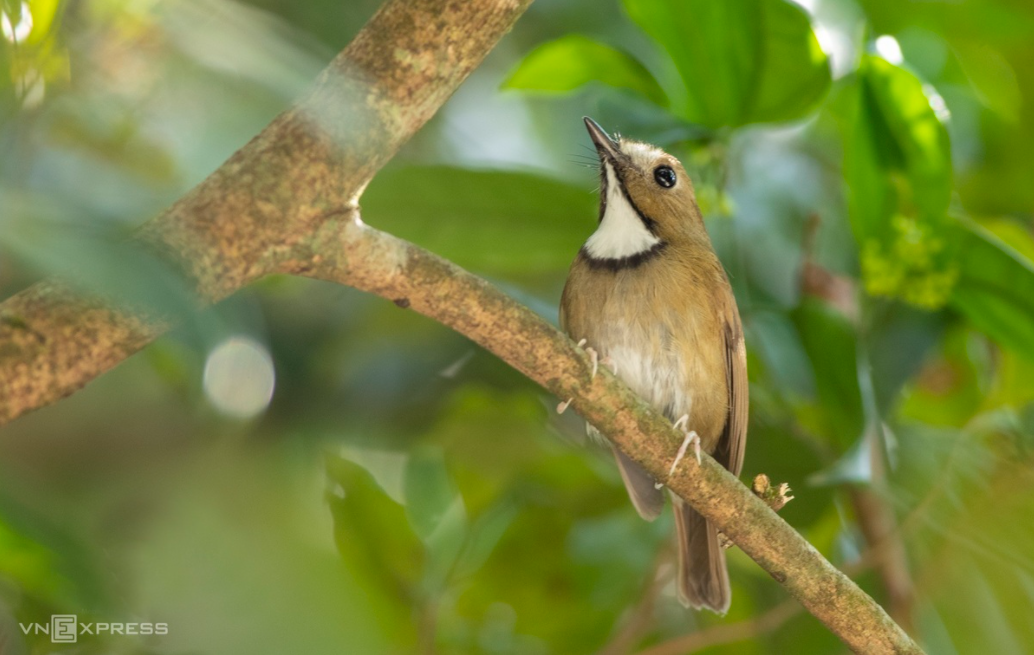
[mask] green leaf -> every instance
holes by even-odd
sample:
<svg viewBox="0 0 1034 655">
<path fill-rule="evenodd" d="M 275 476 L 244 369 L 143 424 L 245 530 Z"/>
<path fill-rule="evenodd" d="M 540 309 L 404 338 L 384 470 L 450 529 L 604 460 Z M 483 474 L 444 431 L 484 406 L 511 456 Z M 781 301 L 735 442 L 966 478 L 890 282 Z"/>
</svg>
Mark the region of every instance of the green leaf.
<svg viewBox="0 0 1034 655">
<path fill-rule="evenodd" d="M 763 37 L 757 86 L 751 102 L 746 122 L 770 122 L 796 119 L 806 113 L 825 96 L 831 83 L 831 77 L 828 59 L 812 30 L 807 13 L 795 3 L 770 0 L 762 4 L 767 20 Z"/>
<path fill-rule="evenodd" d="M 512 522 L 517 513 L 517 504 L 508 500 L 499 503 L 480 516 L 471 527 L 469 536 L 458 561 L 455 575 L 459 577 L 470 575 L 482 567 Z"/>
<path fill-rule="evenodd" d="M 572 34 L 539 46 L 523 59 L 503 86 L 507 88 L 554 92 L 569 92 L 591 82 L 599 82 L 613 87 L 631 90 L 640 94 L 655 104 L 665 107 L 669 104 L 668 98 L 655 78 L 642 64 L 628 53 L 577 34 Z"/>
<path fill-rule="evenodd" d="M 33 0 L 29 5 L 31 13 L 33 25 L 33 29 L 28 38 L 27 42 L 37 44 L 41 43 L 47 39 L 50 35 L 51 27 L 58 12 L 60 3 L 59 0 Z"/>
<path fill-rule="evenodd" d="M 580 188 L 534 174 L 496 171 L 481 171 L 441 166 L 388 169 L 377 176 L 363 197 L 363 218 L 373 226 L 409 240 L 467 268 L 491 275 L 513 276 L 566 271 L 583 241 L 592 231 L 597 214 L 597 202 L 589 186 Z"/>
<path fill-rule="evenodd" d="M 857 368 L 857 336 L 854 326 L 841 314 L 823 302 L 806 297 L 792 315 L 813 370 L 819 410 L 815 429 L 829 438 L 843 452 L 855 444 L 866 425 Z"/>
<path fill-rule="evenodd" d="M 446 587 L 464 546 L 469 530 L 465 505 L 447 469 L 441 448 L 419 449 L 411 454 L 403 479 L 407 518 L 427 547 L 428 557 L 422 583 L 425 591 L 432 594 L 438 593 Z"/>
<path fill-rule="evenodd" d="M 703 0 L 685 0 L 673 3 L 665 0 L 624 0 L 624 6 L 633 20 L 665 48 L 678 70 L 686 87 L 689 98 L 682 117 L 709 127 L 736 126 L 751 123 L 791 120 L 802 116 L 823 97 L 831 81 L 827 57 L 821 50 L 805 11 L 796 4 L 782 0 L 728 0 L 722 3 Z"/>
<path fill-rule="evenodd" d="M 365 562 L 349 559 L 347 549 L 341 558 L 327 548 L 316 517 L 325 516 L 326 505 L 312 487 L 309 464 L 285 471 L 286 449 L 254 457 L 255 453 L 214 453 L 166 483 L 163 507 L 155 511 L 155 520 L 138 534 L 130 549 L 125 547 L 125 578 L 133 581 L 134 599 L 121 611 L 128 615 L 150 615 L 171 625 L 162 646 L 179 653 L 205 653 L 216 643 L 218 653 L 268 655 L 295 651 L 314 655 L 340 653 L 342 643 L 360 653 L 410 652 L 415 637 L 408 609 L 396 601 L 391 589 L 373 583 Z M 377 532 L 382 517 L 370 515 L 374 522 L 359 522 L 340 543 L 346 547 L 376 549 L 383 562 L 394 570 L 411 565 L 412 560 L 396 560 Z M 87 649 L 94 652 L 124 651 L 112 641 L 111 646 Z M 208 599 L 203 618 L 196 611 L 198 598 Z M 130 644 L 129 652 L 148 652 L 148 647 Z M 342 503 L 348 504 L 347 493 L 363 493 L 350 484 Z M 356 507 L 361 513 L 373 507 Z"/>
<path fill-rule="evenodd" d="M 848 205 L 852 226 L 861 250 L 861 265 L 866 290 L 870 295 L 898 298 L 919 307 L 933 310 L 946 304 L 958 276 L 955 260 L 958 235 L 957 227 L 946 215 L 953 185 L 949 136 L 930 100 L 934 95 L 914 74 L 879 57 L 865 55 L 855 76 L 836 103 L 845 133 L 844 176 L 849 188 Z"/>
<path fill-rule="evenodd" d="M 808 477 L 807 481 L 809 485 L 819 487 L 872 482 L 872 476 L 873 448 L 870 439 L 863 435 L 840 457 L 830 465 L 816 472 Z"/>
<path fill-rule="evenodd" d="M 965 223 L 965 238 L 960 246 L 959 279 L 951 298 L 951 305 L 966 316 L 975 326 L 1005 346 L 1015 349 L 1029 358 L 1034 358 L 1034 265 L 991 233 L 975 224 Z"/>
<path fill-rule="evenodd" d="M 448 473 L 441 450 L 436 449 L 416 451 L 411 456 L 404 474 L 404 491 L 407 516 L 416 533 L 425 541 L 429 540 L 443 522 L 454 519 L 450 516 L 456 514 L 455 504 L 459 502 L 462 514 L 462 500 Z"/>
<path fill-rule="evenodd" d="M 867 97 L 868 111 L 873 113 L 872 120 L 885 126 L 893 142 L 882 155 L 883 168 L 887 171 L 904 173 L 911 185 L 912 201 L 919 212 L 934 217 L 945 216 L 950 198 L 952 179 L 950 144 L 947 130 L 931 104 L 931 97 L 921 81 L 910 72 L 879 57 L 868 56 L 863 61 L 861 76 Z"/>
<path fill-rule="evenodd" d="M 334 521 L 335 540 L 342 557 L 366 580 L 370 587 L 387 590 L 399 590 L 414 584 L 421 577 L 425 563 L 425 553 L 422 543 L 411 528 L 403 507 L 390 498 L 368 471 L 358 464 L 342 458 L 327 455 L 327 477 L 340 487 L 340 496 L 330 496 L 329 502 Z"/>
<path fill-rule="evenodd" d="M 952 173 L 950 144 L 947 131 L 931 104 L 926 88 L 915 75 L 878 57 L 866 55 L 862 60 L 858 73 L 846 93 L 848 107 L 842 110 L 846 131 L 845 174 L 850 190 L 850 212 L 852 223 L 859 240 L 888 233 L 890 219 L 897 213 L 940 221 L 945 220 L 952 187 Z"/>
</svg>

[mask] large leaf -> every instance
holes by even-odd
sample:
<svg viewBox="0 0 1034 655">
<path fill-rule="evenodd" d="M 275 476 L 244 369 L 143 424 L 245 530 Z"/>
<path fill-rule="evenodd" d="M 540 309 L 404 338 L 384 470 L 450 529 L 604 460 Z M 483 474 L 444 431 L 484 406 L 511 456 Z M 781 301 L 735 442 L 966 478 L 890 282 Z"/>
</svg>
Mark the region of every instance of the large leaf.
<svg viewBox="0 0 1034 655">
<path fill-rule="evenodd" d="M 637 92 L 657 105 L 667 106 L 668 100 L 663 90 L 651 73 L 637 60 L 627 53 L 580 35 L 572 34 L 542 45 L 531 52 L 520 64 L 504 84 L 508 88 L 556 92 L 570 91 L 594 81 L 618 88 L 628 89 Z"/>
<path fill-rule="evenodd" d="M 455 511 L 454 506 L 459 506 L 459 512 L 465 516 L 461 497 L 446 468 L 443 453 L 436 448 L 416 451 L 411 457 L 406 468 L 403 482 L 407 516 L 416 533 L 425 541 L 430 540 Z"/>
<path fill-rule="evenodd" d="M 857 236 L 862 239 L 887 233 L 891 218 L 897 213 L 913 214 L 928 220 L 944 220 L 950 199 L 952 176 L 950 145 L 947 131 L 931 104 L 930 97 L 922 82 L 910 72 L 879 57 L 864 56 L 854 82 L 857 86 L 849 91 L 852 105 L 845 116 L 848 132 L 846 140 L 845 175 L 851 191 L 850 198 L 851 219 Z"/>
<path fill-rule="evenodd" d="M 782 121 L 801 117 L 824 95 L 830 83 L 828 61 L 813 32 L 807 15 L 798 5 L 782 0 L 728 0 L 721 2 L 690 0 L 671 2 L 664 0 L 625 0 L 624 5 L 630 16 L 667 51 L 678 69 L 687 90 L 688 102 L 683 113 L 686 119 L 712 127 L 737 126 L 749 123 Z"/>
<path fill-rule="evenodd" d="M 597 212 L 596 201 L 590 187 L 580 188 L 529 173 L 472 170 L 440 166 L 391 169 L 379 174 L 363 197 L 363 218 L 372 225 L 410 240 L 464 266 L 483 273 L 502 275 L 523 275 L 566 270 L 584 239 L 591 233 Z"/>
<path fill-rule="evenodd" d="M 1034 358 L 1034 265 L 991 233 L 974 224 L 965 224 L 965 238 L 960 246 L 959 279 L 951 298 L 951 304 L 968 318 L 976 326 L 1004 345 L 1015 349 L 1030 358 Z"/>
<path fill-rule="evenodd" d="M 881 164 L 890 172 L 900 171 L 905 174 L 911 186 L 912 200 L 918 211 L 933 217 L 943 216 L 947 210 L 951 192 L 952 174 L 950 146 L 948 132 L 931 103 L 931 93 L 915 75 L 878 57 L 867 57 L 861 72 L 871 120 L 886 127 L 893 142 L 881 153 Z"/>
<path fill-rule="evenodd" d="M 343 558 L 352 565 L 370 587 L 394 591 L 401 596 L 420 579 L 425 562 L 425 553 L 418 536 L 411 526 L 405 510 L 382 489 L 372 475 L 358 464 L 342 458 L 327 455 L 327 477 L 340 488 L 340 494 L 329 499 L 330 509 L 333 517 L 335 541 Z"/>
<path fill-rule="evenodd" d="M 814 431 L 826 436 L 842 453 L 856 443 L 865 426 L 865 420 L 857 366 L 857 335 L 855 329 L 843 315 L 824 303 L 812 298 L 804 298 L 792 316 L 812 366 L 817 396 L 817 415 L 809 421 L 807 416 L 801 417 Z"/>
<path fill-rule="evenodd" d="M 954 259 L 958 236 L 957 226 L 946 215 L 953 185 L 949 136 L 931 101 L 932 93 L 913 73 L 875 56 L 864 56 L 856 76 L 846 85 L 837 104 L 845 132 L 844 176 L 849 190 L 849 215 L 861 252 L 861 262 L 866 291 L 872 295 L 902 299 L 911 304 L 931 310 L 946 304 L 958 274 Z"/>
<path fill-rule="evenodd" d="M 428 559 L 423 578 L 424 590 L 434 594 L 445 587 L 455 564 L 461 553 L 468 534 L 469 525 L 465 505 L 446 467 L 443 453 L 439 448 L 419 449 L 411 454 L 403 479 L 407 518 L 427 548 Z"/>
</svg>

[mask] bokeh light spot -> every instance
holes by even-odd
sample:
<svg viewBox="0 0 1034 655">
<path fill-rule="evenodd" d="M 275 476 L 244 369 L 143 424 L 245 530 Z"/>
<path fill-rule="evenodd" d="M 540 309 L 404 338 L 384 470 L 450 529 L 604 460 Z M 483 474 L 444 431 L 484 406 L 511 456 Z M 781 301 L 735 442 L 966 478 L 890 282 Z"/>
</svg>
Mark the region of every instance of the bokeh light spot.
<svg viewBox="0 0 1034 655">
<path fill-rule="evenodd" d="M 30 8 L 27 3 L 23 2 L 20 8 L 20 16 L 17 23 L 13 23 L 7 12 L 0 11 L 0 29 L 7 40 L 16 43 L 21 43 L 28 37 L 32 30 L 33 26 L 33 22 Z"/>
<path fill-rule="evenodd" d="M 898 42 L 894 37 L 887 35 L 882 35 L 875 40 L 875 49 L 880 56 L 891 64 L 898 65 L 902 64 L 904 60 L 902 51 Z"/>
<path fill-rule="evenodd" d="M 236 418 L 245 419 L 253 417 L 262 412 L 271 401 L 275 384 L 275 371 L 271 356 L 263 345 L 248 337 L 234 336 L 223 341 L 210 352 L 204 368 L 203 385 L 206 396 L 214 407 L 223 414 Z"/>
</svg>

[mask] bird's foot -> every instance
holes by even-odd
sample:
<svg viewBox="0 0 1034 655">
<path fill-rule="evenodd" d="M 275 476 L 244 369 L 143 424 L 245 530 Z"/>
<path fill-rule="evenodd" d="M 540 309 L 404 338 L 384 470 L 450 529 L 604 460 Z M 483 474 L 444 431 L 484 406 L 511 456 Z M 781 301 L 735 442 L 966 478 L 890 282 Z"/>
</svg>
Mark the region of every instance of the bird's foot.
<svg viewBox="0 0 1034 655">
<path fill-rule="evenodd" d="M 689 414 L 684 414 L 673 423 L 673 428 L 683 433 L 688 423 L 689 418 Z"/>
<path fill-rule="evenodd" d="M 668 478 L 674 475 L 676 468 L 685 456 L 689 446 L 693 445 L 695 457 L 699 465 L 702 464 L 701 445 L 701 441 L 699 436 L 694 430 L 684 431 L 685 438 L 678 450 L 674 460 L 669 470 Z M 679 418 L 674 425 L 675 429 L 680 429 L 686 425 L 689 416 L 685 415 Z M 662 488 L 665 484 L 657 482 L 654 487 L 658 489 Z"/>
<path fill-rule="evenodd" d="M 599 356 L 596 350 L 590 347 L 586 347 L 585 350 L 589 356 L 592 364 L 592 373 L 590 379 L 594 379 L 597 376 L 600 360 Z"/>
<path fill-rule="evenodd" d="M 587 339 L 583 338 L 577 342 L 576 347 L 584 349 L 589 358 L 592 365 L 591 380 L 595 378 L 598 373 L 599 367 L 602 364 L 610 368 L 615 375 L 617 374 L 617 367 L 616 363 L 612 358 L 608 356 L 600 358 L 598 353 L 594 348 L 587 346 Z M 558 414 L 563 414 L 571 404 L 574 398 L 570 398 L 558 404 L 556 410 Z"/>
<path fill-rule="evenodd" d="M 589 357 L 592 364 L 592 372 L 590 380 L 596 377 L 601 360 L 598 353 L 594 348 L 587 346 L 587 339 L 583 338 L 577 342 L 577 347 L 583 348 L 586 353 Z M 603 361 L 606 362 L 608 358 L 604 358 Z"/>
</svg>

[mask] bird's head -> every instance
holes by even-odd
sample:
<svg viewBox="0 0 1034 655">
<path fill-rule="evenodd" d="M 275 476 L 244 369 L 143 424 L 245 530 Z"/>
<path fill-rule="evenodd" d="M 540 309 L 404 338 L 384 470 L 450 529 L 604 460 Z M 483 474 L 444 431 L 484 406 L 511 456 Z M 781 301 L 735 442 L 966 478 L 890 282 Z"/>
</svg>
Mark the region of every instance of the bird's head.
<svg viewBox="0 0 1034 655">
<path fill-rule="evenodd" d="M 586 244 L 586 254 L 595 259 L 618 259 L 640 255 L 645 252 L 662 248 L 666 245 L 696 240 L 706 235 L 691 181 L 677 158 L 652 145 L 623 138 L 613 139 L 591 118 L 585 117 L 585 123 L 599 156 L 601 175 L 599 227 Z"/>
</svg>

